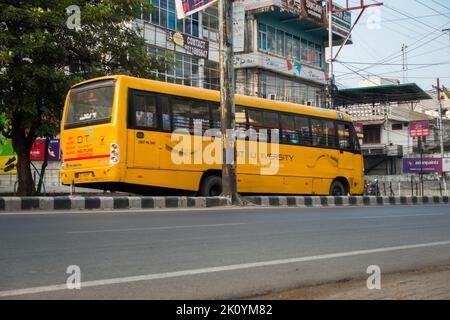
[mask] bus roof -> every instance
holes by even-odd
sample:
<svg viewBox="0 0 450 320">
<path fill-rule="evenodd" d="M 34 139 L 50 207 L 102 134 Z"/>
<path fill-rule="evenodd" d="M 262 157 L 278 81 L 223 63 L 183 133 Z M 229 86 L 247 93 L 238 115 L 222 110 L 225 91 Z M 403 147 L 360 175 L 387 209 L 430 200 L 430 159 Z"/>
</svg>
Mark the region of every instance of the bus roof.
<svg viewBox="0 0 450 320">
<path fill-rule="evenodd" d="M 89 83 L 103 80 L 114 79 L 118 80 L 133 88 L 161 92 L 168 94 L 197 98 L 213 101 L 220 101 L 220 95 L 219 91 L 193 87 L 147 79 L 140 78 L 122 75 L 113 75 L 90 79 L 77 84 L 71 87 L 74 88 Z M 239 105 L 293 113 L 304 114 L 320 117 L 334 119 L 341 119 L 345 121 L 352 121 L 348 114 L 334 110 L 308 106 L 287 102 L 266 99 L 250 96 L 238 95 L 237 93 L 235 100 L 236 105 Z"/>
</svg>

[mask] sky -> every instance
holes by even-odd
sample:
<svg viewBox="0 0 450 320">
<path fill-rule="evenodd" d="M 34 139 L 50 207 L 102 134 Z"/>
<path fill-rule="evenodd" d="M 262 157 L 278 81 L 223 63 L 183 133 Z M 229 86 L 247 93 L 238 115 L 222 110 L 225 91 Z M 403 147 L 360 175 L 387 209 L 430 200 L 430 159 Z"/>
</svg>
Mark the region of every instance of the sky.
<svg viewBox="0 0 450 320">
<path fill-rule="evenodd" d="M 337 58 L 338 62 L 334 63 L 336 81 L 339 88 L 358 87 L 358 81 L 365 78 L 378 76 L 397 79 L 403 82 L 402 60 L 402 44 L 406 45 L 408 69 L 405 82 L 416 82 L 423 90 L 430 90 L 436 83 L 436 78 L 440 77 L 442 86 L 450 87 L 450 37 L 448 32 L 442 32 L 443 29 L 450 28 L 450 0 L 365 0 L 366 5 L 383 1 L 384 6 L 367 9 L 354 29 L 352 37 L 353 44 L 344 47 Z M 360 0 L 348 0 L 350 6 L 359 5 Z M 353 11 L 352 21 L 355 21 L 359 11 Z M 346 5 L 346 0 L 333 0 L 338 3 Z"/>
</svg>

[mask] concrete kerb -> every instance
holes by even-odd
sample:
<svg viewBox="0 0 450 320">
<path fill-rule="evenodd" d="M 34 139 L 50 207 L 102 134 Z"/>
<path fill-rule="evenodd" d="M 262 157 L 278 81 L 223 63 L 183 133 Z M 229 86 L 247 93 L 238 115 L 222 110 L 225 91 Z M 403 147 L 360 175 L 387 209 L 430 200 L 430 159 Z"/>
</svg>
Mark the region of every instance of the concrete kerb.
<svg viewBox="0 0 450 320">
<path fill-rule="evenodd" d="M 276 197 L 258 196 L 250 196 L 245 199 L 255 204 L 261 206 L 272 206 L 295 207 L 323 207 L 358 206 L 375 206 L 398 205 L 411 205 L 434 204 L 450 204 L 449 197 L 444 196 L 438 197 L 437 196 L 431 197 L 423 196 L 425 197 L 397 196 L 393 197 L 385 196 L 381 197 L 373 196 L 339 196 L 335 197 L 331 196 L 307 196 L 303 197 L 293 196 L 280 196 Z M 277 201 L 273 201 L 273 198 L 278 198 Z"/>
<path fill-rule="evenodd" d="M 0 212 L 34 211 L 73 210 L 124 210 L 131 209 L 135 210 L 146 209 L 195 208 L 204 208 L 230 205 L 229 199 L 222 197 L 146 197 L 132 196 L 110 197 L 100 196 L 96 197 L 70 196 L 59 196 L 55 197 L 0 197 Z"/>
<path fill-rule="evenodd" d="M 59 197 L 0 197 L 0 212 L 43 210 L 47 211 L 58 210 L 131 210 L 150 209 L 202 208 L 228 206 L 232 205 L 228 199 L 223 197 L 141 197 L 137 196 L 107 197 L 57 196 Z M 403 205 L 442 204 L 449 204 L 449 197 L 412 197 L 408 196 L 394 197 L 356 196 L 343 196 L 339 197 L 325 196 L 249 196 L 244 198 L 252 205 L 267 207 L 329 207 L 352 206 L 370 206 Z"/>
</svg>

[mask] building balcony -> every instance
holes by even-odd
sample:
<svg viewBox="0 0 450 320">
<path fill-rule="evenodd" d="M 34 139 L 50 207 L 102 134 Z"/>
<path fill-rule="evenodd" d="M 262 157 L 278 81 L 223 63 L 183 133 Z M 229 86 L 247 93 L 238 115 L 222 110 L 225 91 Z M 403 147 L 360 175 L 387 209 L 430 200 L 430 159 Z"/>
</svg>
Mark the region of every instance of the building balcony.
<svg viewBox="0 0 450 320">
<path fill-rule="evenodd" d="M 402 157 L 403 155 L 403 146 L 401 145 L 393 145 L 373 144 L 364 144 L 361 146 L 362 154 L 365 156 L 378 156 L 382 155 L 390 157 Z"/>
</svg>

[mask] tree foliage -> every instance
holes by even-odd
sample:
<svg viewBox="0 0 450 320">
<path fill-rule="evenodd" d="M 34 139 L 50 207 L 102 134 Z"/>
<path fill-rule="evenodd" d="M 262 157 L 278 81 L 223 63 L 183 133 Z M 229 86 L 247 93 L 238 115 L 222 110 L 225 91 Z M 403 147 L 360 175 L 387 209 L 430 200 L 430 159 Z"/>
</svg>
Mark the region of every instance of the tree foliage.
<svg viewBox="0 0 450 320">
<path fill-rule="evenodd" d="M 3 0 L 0 4 L 0 49 L 0 116 L 1 132 L 13 139 L 13 145 L 18 156 L 19 194 L 33 194 L 28 155 L 35 138 L 39 136 L 51 137 L 57 134 L 66 94 L 70 86 L 85 79 L 111 74 L 124 74 L 152 79 L 154 70 L 163 71 L 168 67 L 167 59 L 147 55 L 144 39 L 133 25 L 137 7 L 150 12 L 149 1 L 135 0 L 48 0 L 44 1 L 32 0 Z M 68 12 L 67 7 L 76 5 L 80 10 L 80 26 L 73 28 L 77 11 Z"/>
</svg>

